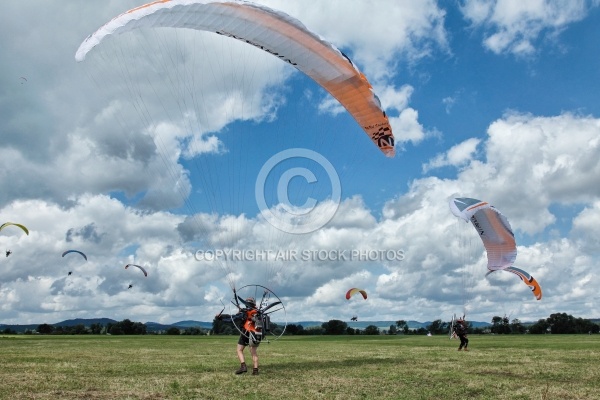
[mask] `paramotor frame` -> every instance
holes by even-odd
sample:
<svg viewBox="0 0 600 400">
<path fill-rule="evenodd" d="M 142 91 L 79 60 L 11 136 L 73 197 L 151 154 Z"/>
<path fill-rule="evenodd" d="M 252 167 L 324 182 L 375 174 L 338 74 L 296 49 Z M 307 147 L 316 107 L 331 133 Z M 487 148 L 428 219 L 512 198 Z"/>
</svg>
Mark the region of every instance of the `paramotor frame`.
<svg viewBox="0 0 600 400">
<path fill-rule="evenodd" d="M 269 343 L 269 338 L 276 340 L 280 338 L 284 333 L 287 327 L 287 319 L 285 307 L 281 299 L 271 290 L 265 286 L 254 284 L 249 284 L 234 290 L 234 296 L 230 303 L 230 315 L 232 316 L 240 312 L 240 310 L 254 308 L 257 312 L 254 318 L 256 327 L 262 335 L 262 342 Z M 236 323 L 232 317 L 231 321 L 240 334 L 248 337 L 248 334 L 243 331 L 243 324 Z M 256 304 L 254 307 L 244 300 L 250 297 L 256 299 Z M 277 318 L 277 329 L 272 329 L 272 319 Z M 279 324 L 283 324 L 282 328 Z"/>
</svg>

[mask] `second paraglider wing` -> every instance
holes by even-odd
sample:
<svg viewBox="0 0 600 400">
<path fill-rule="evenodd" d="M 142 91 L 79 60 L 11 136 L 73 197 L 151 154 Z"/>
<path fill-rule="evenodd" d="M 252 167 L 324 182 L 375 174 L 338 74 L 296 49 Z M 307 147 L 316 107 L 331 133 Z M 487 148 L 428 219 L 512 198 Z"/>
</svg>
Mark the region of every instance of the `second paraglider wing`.
<svg viewBox="0 0 600 400">
<path fill-rule="evenodd" d="M 456 216 L 466 221 L 470 221 L 478 233 L 486 250 L 489 270 L 500 270 L 512 266 L 516 259 L 517 253 L 516 243 L 512 229 L 506 217 L 500 213 L 497 209 L 485 201 L 469 198 L 452 198 L 449 202 L 451 212 Z"/>
</svg>

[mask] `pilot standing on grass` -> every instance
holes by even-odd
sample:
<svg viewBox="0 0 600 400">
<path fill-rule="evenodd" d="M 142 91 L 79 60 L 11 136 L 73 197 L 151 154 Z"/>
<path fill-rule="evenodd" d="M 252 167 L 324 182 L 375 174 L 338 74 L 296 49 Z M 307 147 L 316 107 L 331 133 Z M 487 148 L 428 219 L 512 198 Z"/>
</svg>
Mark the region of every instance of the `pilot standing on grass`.
<svg viewBox="0 0 600 400">
<path fill-rule="evenodd" d="M 455 332 L 458 337 L 460 340 L 460 344 L 458 348 L 458 352 L 464 348 L 464 351 L 468 351 L 468 343 L 469 341 L 467 337 L 467 329 L 466 322 L 462 319 L 458 319 L 455 328 Z"/>
<path fill-rule="evenodd" d="M 228 320 L 235 322 L 243 321 L 240 335 L 237 346 L 237 355 L 240 362 L 240 368 L 234 373 L 242 374 L 247 372 L 247 367 L 245 362 L 244 349 L 250 345 L 250 352 L 253 363 L 253 368 L 252 375 L 259 375 L 259 362 L 257 350 L 262 338 L 262 334 L 261 330 L 257 328 L 255 321 L 257 312 L 255 298 L 249 297 L 243 301 L 245 308 L 241 308 L 239 313 L 234 315 L 224 314 L 219 314 L 215 317 L 220 320 Z"/>
</svg>

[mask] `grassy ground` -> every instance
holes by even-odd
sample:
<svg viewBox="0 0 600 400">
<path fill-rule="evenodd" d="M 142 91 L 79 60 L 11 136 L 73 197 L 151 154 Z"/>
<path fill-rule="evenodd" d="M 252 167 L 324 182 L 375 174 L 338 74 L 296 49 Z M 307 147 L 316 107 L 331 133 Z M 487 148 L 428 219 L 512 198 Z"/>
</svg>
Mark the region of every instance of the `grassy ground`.
<svg viewBox="0 0 600 400">
<path fill-rule="evenodd" d="M 261 374 L 236 376 L 233 372 L 239 366 L 235 354 L 236 337 L 175 336 L 25 336 L 0 337 L 0 398 L 5 399 L 600 399 L 600 335 L 548 335 L 470 336 L 470 352 L 456 352 L 458 342 L 442 336 L 311 336 L 287 337 L 260 347 Z"/>
</svg>

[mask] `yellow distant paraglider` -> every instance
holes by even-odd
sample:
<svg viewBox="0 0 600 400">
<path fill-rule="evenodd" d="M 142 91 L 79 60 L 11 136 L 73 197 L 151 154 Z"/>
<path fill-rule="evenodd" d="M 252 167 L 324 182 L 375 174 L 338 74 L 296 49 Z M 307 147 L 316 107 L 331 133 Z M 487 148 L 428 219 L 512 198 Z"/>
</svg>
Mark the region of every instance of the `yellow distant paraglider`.
<svg viewBox="0 0 600 400">
<path fill-rule="evenodd" d="M 28 228 L 21 224 L 17 223 L 9 222 L 3 223 L 5 224 L 0 225 L 0 231 L 7 227 L 8 226 L 12 226 L 10 225 L 16 226 L 20 228 L 28 235 L 29 235 L 29 231 Z"/>
</svg>

